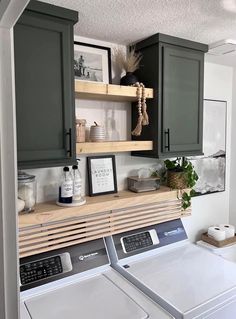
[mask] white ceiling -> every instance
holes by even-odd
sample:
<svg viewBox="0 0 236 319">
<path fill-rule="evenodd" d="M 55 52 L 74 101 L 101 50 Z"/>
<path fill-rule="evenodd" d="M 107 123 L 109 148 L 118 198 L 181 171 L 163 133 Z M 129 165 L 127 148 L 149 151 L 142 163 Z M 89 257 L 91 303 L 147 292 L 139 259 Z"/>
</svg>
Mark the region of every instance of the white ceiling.
<svg viewBox="0 0 236 319">
<path fill-rule="evenodd" d="M 180 37 L 208 44 L 219 40 L 232 38 L 236 40 L 236 0 L 43 0 L 43 1 L 75 10 L 79 12 L 79 21 L 75 28 L 75 34 L 82 36 L 100 40 L 122 44 L 128 44 L 147 37 L 158 32 Z M 236 60 L 236 54 L 232 57 Z"/>
</svg>

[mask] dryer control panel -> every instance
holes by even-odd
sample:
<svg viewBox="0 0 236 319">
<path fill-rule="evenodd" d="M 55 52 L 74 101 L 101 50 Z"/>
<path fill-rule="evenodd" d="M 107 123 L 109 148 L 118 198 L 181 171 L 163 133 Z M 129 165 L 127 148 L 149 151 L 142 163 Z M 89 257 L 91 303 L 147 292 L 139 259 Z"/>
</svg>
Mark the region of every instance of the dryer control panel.
<svg viewBox="0 0 236 319">
<path fill-rule="evenodd" d="M 158 237 L 155 229 L 151 229 L 143 232 L 140 232 L 127 236 L 121 238 L 121 244 L 124 252 L 127 253 L 141 249 L 146 248 L 153 245 L 157 245 L 159 243 L 159 239 Z"/>
<path fill-rule="evenodd" d="M 32 283 L 36 281 L 44 279 L 63 273 L 67 272 L 72 270 L 72 266 L 71 262 L 70 255 L 69 253 L 65 253 L 58 255 L 47 258 L 36 260 L 32 262 L 27 263 L 20 266 L 20 277 L 21 285 L 24 285 Z"/>
<path fill-rule="evenodd" d="M 113 242 L 111 250 L 114 249 L 119 260 L 132 256 L 140 254 L 144 252 L 175 243 L 187 239 L 187 235 L 181 220 L 177 219 L 178 220 L 173 220 L 154 225 L 144 227 L 134 230 L 127 231 L 120 234 L 112 235 L 112 242 Z"/>
</svg>

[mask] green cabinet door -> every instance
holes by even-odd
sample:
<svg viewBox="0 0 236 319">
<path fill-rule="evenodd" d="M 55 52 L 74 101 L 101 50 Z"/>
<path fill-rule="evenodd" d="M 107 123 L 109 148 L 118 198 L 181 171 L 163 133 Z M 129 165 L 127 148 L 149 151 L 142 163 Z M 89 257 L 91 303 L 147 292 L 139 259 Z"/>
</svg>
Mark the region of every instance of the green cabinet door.
<svg viewBox="0 0 236 319">
<path fill-rule="evenodd" d="M 135 140 L 153 140 L 153 151 L 146 151 L 132 152 L 132 155 L 138 156 L 164 158 L 180 156 L 185 156 L 198 155 L 202 154 L 203 105 L 204 58 L 204 54 L 208 49 L 207 45 L 158 33 L 136 44 L 136 50 L 142 54 L 142 59 L 139 68 L 136 73 L 140 82 L 154 89 L 154 98 L 147 101 L 147 108 L 150 119 L 150 125 L 143 127 L 142 135 L 137 137 L 131 137 Z M 135 105 L 132 109 L 132 129 L 137 121 L 137 109 Z"/>
<path fill-rule="evenodd" d="M 160 48 L 162 56 L 162 96 L 161 100 L 162 120 L 162 145 L 161 152 L 170 155 L 184 155 L 185 153 L 201 154 L 202 148 L 202 128 L 203 120 L 202 116 L 203 100 L 203 79 L 204 57 L 202 53 L 198 51 L 180 47 L 168 45 L 161 45 Z"/>
<path fill-rule="evenodd" d="M 69 165 L 75 162 L 76 157 L 75 150 L 75 122 L 73 56 L 73 25 L 75 21 L 67 19 L 63 19 L 58 16 L 53 16 L 53 12 L 57 13 L 57 7 L 38 2 L 31 4 L 30 8 L 25 10 L 14 29 L 15 74 L 16 90 L 16 111 L 17 133 L 18 163 L 19 168 L 27 168 Z M 64 11 L 59 11 L 60 16 Z"/>
</svg>

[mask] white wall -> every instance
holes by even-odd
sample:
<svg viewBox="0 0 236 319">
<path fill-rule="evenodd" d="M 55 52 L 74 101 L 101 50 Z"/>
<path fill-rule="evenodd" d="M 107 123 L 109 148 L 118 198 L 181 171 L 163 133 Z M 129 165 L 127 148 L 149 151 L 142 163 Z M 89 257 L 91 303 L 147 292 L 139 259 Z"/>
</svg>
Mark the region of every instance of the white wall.
<svg viewBox="0 0 236 319">
<path fill-rule="evenodd" d="M 210 225 L 217 223 L 223 223 L 228 222 L 229 200 L 229 169 L 230 159 L 227 155 L 227 163 L 226 192 L 208 195 L 193 199 L 193 211 L 192 216 L 184 220 L 189 236 L 191 240 L 196 240 L 197 236 Z M 130 124 L 130 104 L 128 103 L 76 100 L 76 114 L 78 118 L 86 118 L 88 126 L 92 125 L 94 120 L 104 125 L 107 117 L 113 116 L 116 121 L 118 131 L 121 139 L 125 139 L 129 138 L 131 129 Z M 227 153 L 229 156 L 230 150 L 230 141 L 232 94 L 232 80 L 233 72 L 232 68 L 209 63 L 206 63 L 205 70 L 205 98 L 210 99 L 228 100 L 227 127 L 228 131 L 227 138 Z M 126 188 L 126 177 L 134 174 L 140 167 L 151 167 L 157 165 L 157 160 L 135 157 L 131 157 L 129 153 L 116 153 L 116 157 L 118 186 L 119 190 Z M 61 168 L 55 168 L 51 169 L 27 170 L 31 173 L 37 176 L 38 184 L 38 201 L 55 200 L 57 193 L 57 185 L 61 172 Z M 115 44 L 98 41 L 85 38 L 77 37 L 77 40 L 83 42 L 92 42 L 99 45 L 112 47 L 116 46 Z M 85 181 L 86 179 L 86 156 L 81 156 L 80 168 Z M 114 83 L 117 83 L 118 78 L 117 70 L 113 70 L 113 75 L 116 74 Z M 84 185 L 84 192 L 86 192 L 86 185 Z"/>
<path fill-rule="evenodd" d="M 231 145 L 231 124 L 232 102 L 232 90 L 233 68 L 226 66 L 209 63 L 205 63 L 205 75 L 204 98 L 208 99 L 223 100 L 227 100 L 227 130 L 226 137 L 227 141 L 226 146 L 226 191 L 203 196 L 195 198 L 192 201 L 193 210 L 192 211 L 192 216 L 183 220 L 187 228 L 190 239 L 194 240 L 198 239 L 201 233 L 208 228 L 209 225 L 221 223 L 227 223 L 229 220 L 229 201 L 230 179 L 230 165 L 231 157 L 230 159 Z"/>
<path fill-rule="evenodd" d="M 231 168 L 230 189 L 229 210 L 229 215 L 230 223 L 236 225 L 236 164 L 235 166 L 236 160 L 236 145 L 235 141 L 236 137 L 236 125 L 232 125 L 232 134 L 231 155 Z M 232 117 L 232 123 L 236 123 L 236 67 L 234 67 L 233 82 L 233 98 Z"/>
</svg>

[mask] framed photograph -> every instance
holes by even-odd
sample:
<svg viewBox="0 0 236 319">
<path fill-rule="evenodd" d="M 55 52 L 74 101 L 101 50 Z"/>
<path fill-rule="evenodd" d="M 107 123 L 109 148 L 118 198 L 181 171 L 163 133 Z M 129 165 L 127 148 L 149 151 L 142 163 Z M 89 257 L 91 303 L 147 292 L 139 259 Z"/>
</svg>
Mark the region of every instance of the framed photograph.
<svg viewBox="0 0 236 319">
<path fill-rule="evenodd" d="M 78 42 L 74 42 L 74 65 L 75 79 L 78 80 L 97 82 L 101 82 L 107 84 L 111 83 L 111 49 L 107 47 L 100 46 Z"/>
<path fill-rule="evenodd" d="M 115 155 L 109 155 L 107 156 L 103 156 L 87 157 L 88 178 L 89 186 L 89 196 L 94 196 L 113 193 L 117 193 L 117 183 L 116 174 Z"/>
</svg>

